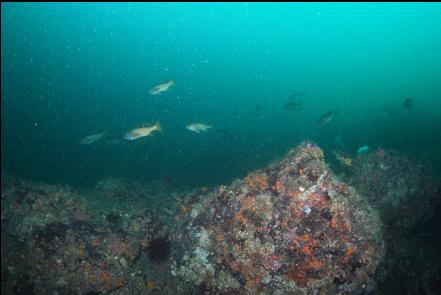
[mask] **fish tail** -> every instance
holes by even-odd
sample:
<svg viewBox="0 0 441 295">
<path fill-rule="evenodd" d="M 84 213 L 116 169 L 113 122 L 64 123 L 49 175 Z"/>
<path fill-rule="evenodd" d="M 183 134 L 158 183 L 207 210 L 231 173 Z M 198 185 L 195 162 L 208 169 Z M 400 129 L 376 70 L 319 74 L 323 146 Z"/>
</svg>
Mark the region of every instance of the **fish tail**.
<svg viewBox="0 0 441 295">
<path fill-rule="evenodd" d="M 162 131 L 162 128 L 160 122 L 159 121 L 155 123 L 155 127 L 157 131 Z"/>
</svg>

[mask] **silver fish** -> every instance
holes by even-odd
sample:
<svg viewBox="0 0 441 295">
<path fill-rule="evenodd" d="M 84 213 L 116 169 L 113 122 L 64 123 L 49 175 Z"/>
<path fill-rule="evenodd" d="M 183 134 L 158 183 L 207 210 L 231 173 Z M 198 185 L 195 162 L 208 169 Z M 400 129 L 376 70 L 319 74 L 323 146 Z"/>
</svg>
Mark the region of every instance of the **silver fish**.
<svg viewBox="0 0 441 295">
<path fill-rule="evenodd" d="M 205 132 L 209 129 L 213 127 L 202 123 L 192 123 L 186 126 L 186 128 L 187 130 L 200 134 L 201 132 Z"/>
<path fill-rule="evenodd" d="M 85 137 L 81 139 L 79 143 L 83 145 L 91 144 L 92 143 L 102 140 L 106 138 L 108 138 L 109 134 L 108 132 L 100 132 L 102 133 L 93 134 Z"/>
<path fill-rule="evenodd" d="M 149 92 L 152 95 L 157 95 L 163 92 L 168 91 L 174 84 L 175 86 L 175 81 L 176 80 L 172 79 L 164 82 L 162 82 L 154 86 Z"/>
<path fill-rule="evenodd" d="M 327 112 L 323 115 L 321 117 L 318 122 L 319 127 L 322 127 L 330 123 L 333 119 L 336 113 L 336 111 L 330 111 L 328 112 Z"/>
</svg>

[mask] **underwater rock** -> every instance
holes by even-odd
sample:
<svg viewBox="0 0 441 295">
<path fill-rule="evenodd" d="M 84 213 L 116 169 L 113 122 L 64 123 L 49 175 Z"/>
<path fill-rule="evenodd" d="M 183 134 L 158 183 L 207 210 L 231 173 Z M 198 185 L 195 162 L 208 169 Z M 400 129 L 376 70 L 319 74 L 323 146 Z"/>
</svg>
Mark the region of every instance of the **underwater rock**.
<svg viewBox="0 0 441 295">
<path fill-rule="evenodd" d="M 205 194 L 198 203 L 184 206 L 181 214 L 175 219 L 179 221 L 172 238 L 179 247 L 172 250 L 172 274 L 208 293 L 267 294 L 355 294 L 368 293 L 376 287 L 373 277 L 379 263 L 383 260 L 384 249 L 379 216 L 354 189 L 339 181 L 329 169 L 323 159 L 323 151 L 313 143 L 305 142 L 289 152 L 285 158 L 262 170 L 257 171 L 227 187 L 223 186 L 217 190 Z"/>
<path fill-rule="evenodd" d="M 439 278 L 441 267 L 439 240 L 439 217 L 434 214 L 440 205 L 440 185 L 431 177 L 428 169 L 425 164 L 408 156 L 392 150 L 378 149 L 377 151 L 359 156 L 354 165 L 354 174 L 348 177 L 348 181 L 367 199 L 371 206 L 378 210 L 384 225 L 384 237 L 386 245 L 386 261 L 381 266 L 378 273 L 388 274 L 387 279 L 383 284 L 383 289 L 390 289 L 389 293 L 422 294 L 438 294 L 440 289 Z"/>
<path fill-rule="evenodd" d="M 440 202 L 439 193 L 441 192 L 440 187 L 430 175 L 429 170 L 424 164 L 405 155 L 391 150 L 380 149 L 375 152 L 361 155 L 357 160 L 355 167 L 354 173 L 349 180 L 350 184 L 357 188 L 360 193 L 367 198 L 371 206 L 375 207 L 379 212 L 386 229 L 392 232 L 400 231 L 403 232 L 410 231 L 427 220 L 433 215 L 436 201 Z"/>
<path fill-rule="evenodd" d="M 167 236 L 165 227 L 153 216 L 145 211 L 132 213 L 127 221 L 120 226 L 104 215 L 100 216 L 87 207 L 87 199 L 66 187 L 34 183 L 20 180 L 2 178 L 1 194 L 2 216 L 2 262 L 1 266 L 2 276 L 2 294 L 30 294 L 25 290 L 32 290 L 32 294 L 110 294 L 116 292 L 123 292 L 117 294 L 144 294 L 161 287 L 161 282 L 149 268 L 147 264 L 152 255 L 162 263 L 168 256 L 167 241 L 162 238 Z M 26 276 L 26 280 L 20 279 Z"/>
<path fill-rule="evenodd" d="M 383 266 L 387 268 L 388 274 L 388 280 L 383 284 L 388 284 L 391 291 L 384 294 L 441 294 L 441 253 L 440 249 L 441 244 L 439 239 L 430 243 L 425 239 L 415 235 L 395 235 L 391 234 L 387 239 L 386 259 L 387 263 Z M 439 232 L 439 228 L 437 228 L 436 232 Z"/>
<path fill-rule="evenodd" d="M 2 179 L 1 191 L 2 203 L 2 226 L 9 232 L 18 237 L 23 237 L 29 235 L 37 229 L 53 223 L 66 223 L 72 220 L 84 220 L 89 218 L 88 209 L 86 206 L 86 200 L 76 192 L 68 187 L 49 185 L 10 178 L 8 179 Z"/>
</svg>

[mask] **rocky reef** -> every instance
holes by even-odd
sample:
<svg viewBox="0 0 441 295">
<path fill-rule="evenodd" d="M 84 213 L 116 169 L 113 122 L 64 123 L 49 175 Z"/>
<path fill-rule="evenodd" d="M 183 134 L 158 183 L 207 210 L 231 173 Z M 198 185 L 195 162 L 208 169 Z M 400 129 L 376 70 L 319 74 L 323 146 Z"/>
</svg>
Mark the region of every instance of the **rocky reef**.
<svg viewBox="0 0 441 295">
<path fill-rule="evenodd" d="M 102 215 L 88 207 L 88 200 L 82 195 L 69 188 L 55 185 L 45 185 L 2 177 L 2 210 L 1 214 L 2 238 L 1 254 L 2 294 L 135 294 L 134 290 L 140 294 L 151 292 L 158 288 L 167 289 L 157 283 L 169 281 L 159 276 L 167 275 L 166 269 L 158 270 L 161 260 L 168 258 L 159 254 L 153 247 L 158 240 L 168 244 L 168 234 L 164 226 L 151 214 L 142 209 L 134 210 L 123 216 L 113 211 Z"/>
<path fill-rule="evenodd" d="M 429 170 L 425 164 L 404 154 L 391 150 L 380 149 L 372 153 L 364 154 L 357 159 L 354 174 L 347 180 L 351 185 L 355 186 L 360 193 L 365 196 L 371 205 L 378 210 L 384 223 L 388 230 L 395 231 L 409 232 L 429 219 L 434 213 L 435 203 L 440 201 L 440 192 L 439 185 L 430 175 Z"/>
<path fill-rule="evenodd" d="M 169 191 L 165 185 L 158 182 L 150 186 L 116 178 L 105 179 L 91 189 L 79 190 L 66 186 L 42 184 L 23 180 L 2 174 L 1 193 L 1 253 L 2 293 L 9 294 L 369 294 L 379 287 L 385 293 L 436 294 L 440 288 L 440 237 L 433 220 L 440 193 L 439 187 L 422 164 L 394 151 L 379 150 L 359 156 L 346 177 L 338 179 L 325 163 L 323 151 L 314 143 L 307 141 L 289 151 L 285 157 L 228 185 L 191 191 L 186 189 Z"/>
<path fill-rule="evenodd" d="M 386 257 L 381 272 L 388 274 L 385 289 L 391 288 L 390 293 L 415 294 L 439 294 L 441 290 L 441 243 L 440 218 L 441 186 L 431 175 L 428 165 L 423 161 L 402 153 L 393 150 L 379 149 L 373 152 L 364 154 L 355 160 L 353 174 L 347 177 L 346 181 L 357 188 L 357 191 L 363 195 L 372 207 L 378 210 L 384 226 L 384 237 L 386 248 Z"/>
<path fill-rule="evenodd" d="M 325 164 L 322 150 L 315 143 L 305 142 L 289 152 L 283 159 L 264 169 L 255 172 L 229 186 L 222 186 L 200 198 L 199 202 L 183 206 L 178 229 L 172 237 L 181 246 L 174 251 L 172 261 L 172 274 L 185 281 L 192 283 L 202 292 L 212 293 L 263 294 L 358 294 L 367 293 L 375 289 L 374 274 L 384 254 L 380 219 L 377 214 L 354 189 L 339 181 Z"/>
</svg>

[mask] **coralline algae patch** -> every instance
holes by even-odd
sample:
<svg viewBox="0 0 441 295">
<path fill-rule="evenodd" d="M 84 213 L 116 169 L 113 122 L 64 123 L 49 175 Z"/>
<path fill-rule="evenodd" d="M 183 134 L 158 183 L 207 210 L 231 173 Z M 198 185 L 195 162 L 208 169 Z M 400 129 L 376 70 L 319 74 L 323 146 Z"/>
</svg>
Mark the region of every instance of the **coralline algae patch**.
<svg viewBox="0 0 441 295">
<path fill-rule="evenodd" d="M 251 174 L 227 187 L 223 186 L 203 197 L 202 201 L 183 211 L 177 220 L 183 220 L 173 238 L 181 246 L 172 253 L 172 274 L 198 286 L 200 290 L 217 293 L 230 292 L 246 293 L 291 294 L 317 292 L 325 294 L 339 293 L 343 294 L 368 292 L 376 287 L 372 276 L 385 255 L 379 216 L 352 188 L 338 181 L 324 162 L 322 150 L 312 142 L 305 142 L 289 152 L 285 158 L 265 169 Z"/>
</svg>

